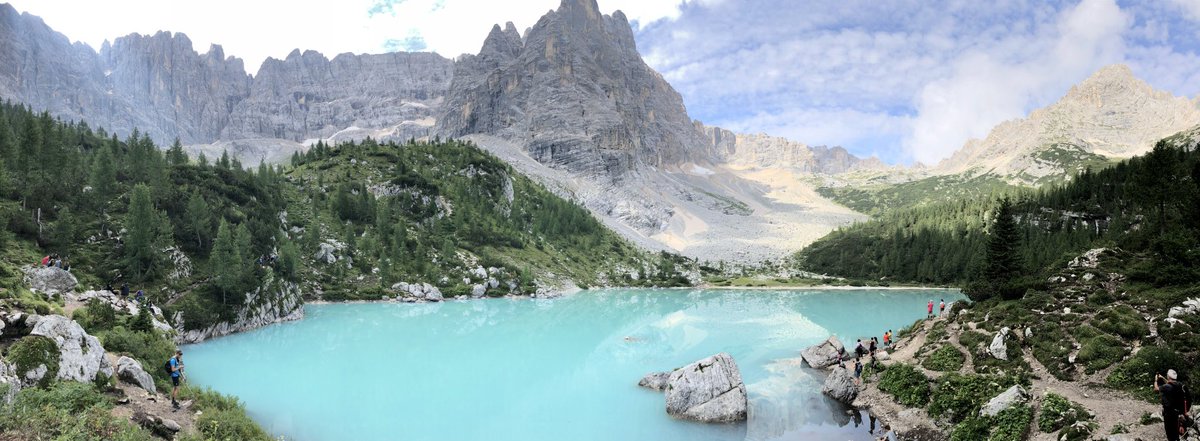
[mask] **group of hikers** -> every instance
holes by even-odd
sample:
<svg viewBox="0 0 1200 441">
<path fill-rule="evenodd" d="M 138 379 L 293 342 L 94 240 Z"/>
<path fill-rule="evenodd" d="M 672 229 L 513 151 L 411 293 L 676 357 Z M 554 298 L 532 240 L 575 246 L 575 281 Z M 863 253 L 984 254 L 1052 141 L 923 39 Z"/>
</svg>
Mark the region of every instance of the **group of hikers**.
<svg viewBox="0 0 1200 441">
<path fill-rule="evenodd" d="M 42 267 L 54 267 L 70 272 L 70 264 L 69 260 L 61 257 L 56 253 L 53 254 L 47 255 L 42 258 L 40 263 Z"/>
<path fill-rule="evenodd" d="M 107 284 L 105 288 L 108 291 L 115 294 L 119 293 L 122 299 L 128 300 L 130 296 L 130 289 L 127 282 L 122 282 L 119 290 L 114 288 L 115 280 Z M 138 289 L 133 296 L 133 300 L 137 302 L 140 305 L 148 303 L 144 290 Z"/>
</svg>

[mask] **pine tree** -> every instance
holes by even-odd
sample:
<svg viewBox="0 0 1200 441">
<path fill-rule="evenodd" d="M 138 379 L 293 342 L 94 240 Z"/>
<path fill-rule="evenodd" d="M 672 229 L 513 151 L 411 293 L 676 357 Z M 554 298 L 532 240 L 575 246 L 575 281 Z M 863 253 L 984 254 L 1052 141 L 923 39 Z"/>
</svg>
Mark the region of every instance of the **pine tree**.
<svg viewBox="0 0 1200 441">
<path fill-rule="evenodd" d="M 1013 211 L 1011 201 L 1007 198 L 1002 198 L 996 210 L 991 230 L 988 236 L 984 274 L 984 278 L 992 288 L 993 293 L 999 293 L 1007 297 L 1020 296 L 1014 292 L 1014 282 L 1020 275 L 1022 271 L 1020 233 L 1013 217 Z"/>
<path fill-rule="evenodd" d="M 166 215 L 153 207 L 150 187 L 139 183 L 133 188 L 125 221 L 126 234 L 124 244 L 124 265 L 128 276 L 135 281 L 143 281 L 150 280 L 159 268 L 162 257 L 162 250 L 169 245 L 170 225 L 166 219 Z"/>
<path fill-rule="evenodd" d="M 92 188 L 94 195 L 93 202 L 100 206 L 113 198 L 117 192 L 117 171 L 115 162 L 110 149 L 105 148 L 101 148 L 96 155 L 91 168 L 91 172 L 89 178 L 89 184 Z"/>
<path fill-rule="evenodd" d="M 179 138 L 175 138 L 174 142 L 167 152 L 166 157 L 168 164 L 173 165 L 185 165 L 188 161 L 188 156 L 184 150 Z"/>
<path fill-rule="evenodd" d="M 202 251 L 206 249 L 206 245 L 212 240 L 213 232 L 213 217 L 211 208 L 204 198 L 197 192 L 193 192 L 188 201 L 186 206 L 184 223 L 190 240 L 194 240 L 196 250 Z"/>
<path fill-rule="evenodd" d="M 228 154 L 227 150 L 224 150 L 222 154 L 217 163 L 217 166 L 222 169 L 229 170 L 231 167 L 230 158 Z"/>
<path fill-rule="evenodd" d="M 210 259 L 210 269 L 214 277 L 214 283 L 221 296 L 222 305 L 226 304 L 228 294 L 235 292 L 241 283 L 240 276 L 243 266 L 241 253 L 237 246 L 233 231 L 228 223 L 223 218 L 219 224 Z"/>
</svg>

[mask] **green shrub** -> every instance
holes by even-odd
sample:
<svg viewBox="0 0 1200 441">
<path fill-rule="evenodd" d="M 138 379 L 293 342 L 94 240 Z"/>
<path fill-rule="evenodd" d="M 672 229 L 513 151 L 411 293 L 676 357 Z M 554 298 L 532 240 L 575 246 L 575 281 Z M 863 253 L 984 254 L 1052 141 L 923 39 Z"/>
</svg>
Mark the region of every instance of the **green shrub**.
<svg viewBox="0 0 1200 441">
<path fill-rule="evenodd" d="M 983 333 L 976 331 L 965 331 L 959 335 L 959 343 L 968 349 L 968 351 L 975 352 L 983 342 L 990 342 L 991 337 Z"/>
<path fill-rule="evenodd" d="M 1190 366 L 1186 359 L 1171 349 L 1155 346 L 1147 346 L 1138 351 L 1134 356 L 1122 363 L 1112 371 L 1106 380 L 1108 386 L 1127 391 L 1140 398 L 1153 402 L 1158 402 L 1158 394 L 1149 386 L 1153 384 L 1156 374 L 1171 369 L 1179 371 L 1181 379 L 1190 380 L 1190 376 L 1183 371 L 1183 367 Z M 1187 389 L 1193 390 L 1194 382 L 1184 382 Z"/>
<path fill-rule="evenodd" d="M 1079 404 L 1071 401 L 1062 396 L 1052 393 L 1047 393 L 1043 401 L 1041 414 L 1038 423 L 1039 428 L 1042 432 L 1051 433 L 1073 424 L 1079 421 L 1087 421 L 1091 418 L 1086 408 Z"/>
<path fill-rule="evenodd" d="M 1082 346 L 1077 356 L 1077 362 L 1084 364 L 1086 372 L 1090 374 L 1108 367 L 1120 361 L 1128 353 L 1128 349 L 1120 339 L 1111 335 L 1103 334 L 1081 342 Z"/>
<path fill-rule="evenodd" d="M 139 361 L 145 370 L 153 376 L 160 379 L 167 380 L 167 374 L 160 368 L 173 354 L 175 347 L 171 341 L 155 331 L 147 332 L 135 332 L 118 326 L 98 336 L 103 345 L 109 352 L 129 354 L 133 358 Z"/>
<path fill-rule="evenodd" d="M 1058 438 L 1061 441 L 1084 441 L 1090 438 L 1091 434 L 1098 426 L 1095 422 L 1088 422 L 1090 423 L 1077 424 L 1066 427 L 1068 428 L 1063 429 Z"/>
<path fill-rule="evenodd" d="M 931 354 L 922 361 L 922 366 L 931 370 L 945 372 L 955 372 L 962 368 L 965 358 L 961 352 L 952 345 L 946 344 L 933 351 Z"/>
<path fill-rule="evenodd" d="M 1035 325 L 1031 338 L 1027 342 L 1031 348 L 1032 355 L 1049 370 L 1052 375 L 1061 380 L 1070 380 L 1072 376 L 1068 359 L 1071 349 L 1071 340 L 1060 324 L 1043 322 Z M 1057 315 L 1048 315 L 1046 317 L 1057 317 Z"/>
<path fill-rule="evenodd" d="M 911 407 L 921 407 L 929 402 L 930 391 L 928 378 L 914 367 L 907 364 L 900 363 L 887 368 L 880 376 L 879 389 L 889 393 L 895 397 L 898 403 Z"/>
<path fill-rule="evenodd" d="M 0 406 L 0 438 L 18 440 L 26 439 L 33 440 L 47 439 L 66 440 L 147 441 L 155 439 L 147 432 L 120 418 L 112 416 L 110 412 L 111 406 L 107 398 L 90 384 L 70 382 L 59 382 L 48 388 L 27 388 L 18 393 L 12 404 Z"/>
<path fill-rule="evenodd" d="M 1139 339 L 1147 335 L 1149 331 L 1146 321 L 1131 307 L 1127 305 L 1120 305 L 1118 306 L 1104 309 L 1097 314 L 1094 320 L 1097 324 L 1096 326 L 1103 331 L 1123 337 L 1129 340 Z"/>
<path fill-rule="evenodd" d="M 1139 419 L 1139 424 L 1144 425 L 1159 424 L 1163 422 L 1162 418 L 1149 412 L 1144 412 Z"/>
<path fill-rule="evenodd" d="M 991 441 L 1020 441 L 1025 439 L 1033 418 L 1033 410 L 1027 406 L 1023 405 L 1011 407 L 999 413 L 993 420 L 993 431 L 991 435 L 988 439 Z"/>
<path fill-rule="evenodd" d="M 245 440 L 249 441 L 258 440 L 268 441 L 273 439 L 240 409 L 233 410 L 218 410 L 204 412 L 197 420 L 196 427 L 207 439 L 216 440 Z"/>
<path fill-rule="evenodd" d="M 928 411 L 931 416 L 940 417 L 946 417 L 952 422 L 956 423 L 962 421 L 967 417 L 978 413 L 981 405 L 1004 390 L 1019 382 L 1016 377 L 1009 376 L 999 377 L 976 375 L 963 375 L 955 373 L 949 373 L 939 378 L 932 392 Z"/>
<path fill-rule="evenodd" d="M 44 387 L 48 386 L 55 378 L 59 369 L 61 355 L 55 342 L 46 337 L 30 335 L 22 338 L 8 348 L 7 358 L 14 364 L 18 375 L 23 377 L 30 371 L 35 369 L 45 364 L 47 371 L 38 384 Z"/>
<path fill-rule="evenodd" d="M 72 314 L 72 318 L 80 324 L 88 333 L 93 334 L 105 330 L 110 329 L 117 324 L 118 317 L 116 311 L 108 305 L 102 302 L 98 299 L 93 298 L 87 302 L 84 308 L 78 309 Z"/>
<path fill-rule="evenodd" d="M 955 425 L 952 430 L 950 436 L 950 441 L 978 441 L 987 439 L 991 428 L 991 423 L 990 418 L 975 415 Z"/>
</svg>

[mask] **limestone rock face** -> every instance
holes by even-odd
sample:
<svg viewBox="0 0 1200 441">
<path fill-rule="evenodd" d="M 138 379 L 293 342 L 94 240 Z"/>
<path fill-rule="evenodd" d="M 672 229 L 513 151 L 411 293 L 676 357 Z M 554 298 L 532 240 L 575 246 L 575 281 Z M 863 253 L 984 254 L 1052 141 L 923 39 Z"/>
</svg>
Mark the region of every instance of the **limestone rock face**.
<svg viewBox="0 0 1200 441">
<path fill-rule="evenodd" d="M 741 134 L 717 127 L 707 126 L 697 123 L 697 127 L 703 132 L 711 149 L 708 153 L 709 157 L 736 167 L 759 168 L 787 168 L 801 173 L 834 175 L 856 170 L 886 170 L 886 166 L 876 158 L 861 159 L 851 154 L 842 147 L 810 146 L 803 143 L 780 137 L 775 137 L 764 134 Z"/>
<path fill-rule="evenodd" d="M 804 361 L 810 366 L 814 368 L 824 368 L 837 363 L 839 357 L 845 350 L 844 345 L 838 340 L 836 336 L 831 336 L 825 341 L 817 345 L 812 346 L 802 351 L 801 355 Z"/>
<path fill-rule="evenodd" d="M 671 373 L 666 388 L 666 406 L 668 414 L 678 418 L 711 423 L 718 423 L 744 421 L 747 416 L 747 398 L 745 388 L 737 366 L 731 356 L 726 353 L 720 353 L 680 368 Z"/>
<path fill-rule="evenodd" d="M 687 147 L 702 146 L 706 142 L 701 132 L 694 127 L 683 106 L 682 98 L 661 76 L 644 63 L 638 54 L 629 22 L 623 14 L 602 15 L 595 0 L 564 0 L 558 10 L 548 12 L 522 38 L 511 24 L 504 29 L 494 27 L 477 55 L 463 57 L 456 65 L 449 95 L 438 117 L 437 132 L 447 137 L 474 134 L 494 135 L 523 144 L 529 155 L 544 164 L 578 173 L 618 178 L 641 164 L 656 166 L 681 163 L 697 155 Z"/>
<path fill-rule="evenodd" d="M 119 379 L 123 381 L 137 386 L 151 393 L 156 393 L 156 387 L 153 379 L 142 367 L 138 361 L 126 356 L 118 358 L 116 370 Z"/>
<path fill-rule="evenodd" d="M 1006 339 L 1010 331 L 1009 327 L 1003 327 L 994 337 L 988 348 L 988 352 L 994 357 L 1001 360 L 1007 360 L 1007 354 Z"/>
<path fill-rule="evenodd" d="M 7 391 L 4 395 L 0 395 L 0 402 L 5 403 L 10 403 L 18 392 L 23 388 L 22 380 L 17 374 L 14 367 L 0 360 L 0 385 L 7 386 Z"/>
<path fill-rule="evenodd" d="M 666 388 L 672 372 L 657 372 L 648 374 L 639 381 L 638 385 L 644 387 L 659 391 L 664 391 Z"/>
<path fill-rule="evenodd" d="M 65 317 L 57 315 L 42 316 L 34 326 L 30 334 L 47 337 L 55 342 L 60 352 L 59 371 L 55 374 L 58 379 L 80 382 L 92 382 L 98 373 L 109 376 L 113 376 L 113 368 L 104 357 L 105 351 L 97 338 L 86 333 L 78 323 Z"/>
<path fill-rule="evenodd" d="M 822 393 L 844 404 L 851 404 L 858 395 L 859 391 L 859 387 L 856 383 L 849 369 L 839 367 L 833 369 L 823 384 L 822 389 Z"/>
<path fill-rule="evenodd" d="M 201 329 L 186 329 L 182 314 L 177 312 L 172 321 L 175 323 L 177 333 L 175 338 L 176 344 L 187 344 L 200 342 L 208 339 L 253 329 L 280 322 L 298 320 L 304 317 L 303 302 L 299 285 L 288 282 L 273 283 L 269 280 L 252 292 L 248 293 L 235 320 L 223 322 Z"/>
<path fill-rule="evenodd" d="M 72 291 L 77 286 L 78 282 L 74 275 L 67 271 L 54 267 L 35 267 L 28 270 L 25 275 L 26 281 L 33 290 L 50 295 L 57 294 L 64 294 Z"/>
<path fill-rule="evenodd" d="M 994 417 L 1003 411 L 1011 407 L 1028 401 L 1029 396 L 1026 390 L 1019 385 L 1015 385 L 988 401 L 980 410 L 981 415 Z"/>
<path fill-rule="evenodd" d="M 453 72 L 453 62 L 434 53 L 390 53 L 371 55 L 340 54 L 330 60 L 319 52 L 295 50 L 283 60 L 269 59 L 262 65 L 249 88 L 249 93 L 232 108 L 218 138 L 225 140 L 272 138 L 300 142 L 311 139 L 331 139 L 335 142 L 370 137 L 379 140 L 427 137 L 433 125 L 433 110 L 439 106 L 449 86 Z"/>
<path fill-rule="evenodd" d="M 1135 77 L 1128 66 L 1112 65 L 1103 68 L 1081 83 L 1075 86 L 1058 102 L 1033 112 L 1026 118 L 1004 122 L 994 128 L 984 140 L 970 140 L 962 149 L 935 167 L 934 174 L 962 173 L 974 169 L 974 173 L 990 173 L 1007 176 L 1026 176 L 1034 179 L 1064 172 L 1058 163 L 1038 154 L 1054 147 L 1070 152 L 1079 152 L 1109 158 L 1126 158 L 1149 151 L 1156 141 L 1200 124 L 1200 104 L 1195 100 L 1173 96 L 1167 92 L 1157 90 Z"/>
<path fill-rule="evenodd" d="M 439 301 L 443 300 L 443 295 L 438 288 L 427 283 L 412 283 L 400 282 L 392 285 L 392 290 L 397 292 L 401 295 L 410 297 L 419 300 Z"/>
</svg>

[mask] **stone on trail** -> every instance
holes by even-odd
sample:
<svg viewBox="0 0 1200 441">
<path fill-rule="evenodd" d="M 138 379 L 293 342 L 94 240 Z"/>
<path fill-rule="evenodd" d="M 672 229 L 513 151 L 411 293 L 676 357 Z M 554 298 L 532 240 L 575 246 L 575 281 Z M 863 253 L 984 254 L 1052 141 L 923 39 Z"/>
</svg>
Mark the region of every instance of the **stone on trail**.
<svg viewBox="0 0 1200 441">
<path fill-rule="evenodd" d="M 146 372 L 138 361 L 126 356 L 118 358 L 116 371 L 119 379 L 127 383 L 135 385 L 151 393 L 156 393 L 156 387 L 153 378 Z"/>
<path fill-rule="evenodd" d="M 988 351 L 995 358 L 1002 360 L 1007 360 L 1007 349 L 1005 344 L 1005 340 L 1010 330 L 1008 327 L 1003 327 L 995 336 L 989 346 Z"/>
<path fill-rule="evenodd" d="M 659 391 L 663 391 L 666 389 L 670 376 L 672 372 L 668 371 L 669 372 L 657 372 L 648 374 L 639 381 L 638 386 L 645 387 Z"/>
<path fill-rule="evenodd" d="M 814 368 L 822 368 L 830 366 L 837 363 L 840 355 L 845 350 L 843 344 L 838 340 L 836 336 L 831 336 L 826 341 L 803 350 L 801 354 L 804 361 Z"/>
<path fill-rule="evenodd" d="M 980 413 L 983 416 L 989 416 L 993 417 L 1005 410 L 1016 405 L 1027 402 L 1029 398 L 1027 391 L 1019 385 L 1014 385 L 990 400 L 981 408 Z"/>
<path fill-rule="evenodd" d="M 666 389 L 666 409 L 668 414 L 674 417 L 702 422 L 713 423 L 737 422 L 746 420 L 748 405 L 746 391 L 737 365 L 729 354 L 722 352 L 677 369 L 671 373 Z"/>
<path fill-rule="evenodd" d="M 838 367 L 833 369 L 825 381 L 822 387 L 822 393 L 844 404 L 851 404 L 858 395 L 859 388 L 850 370 L 842 367 Z"/>
</svg>

